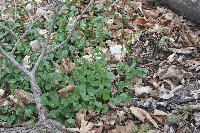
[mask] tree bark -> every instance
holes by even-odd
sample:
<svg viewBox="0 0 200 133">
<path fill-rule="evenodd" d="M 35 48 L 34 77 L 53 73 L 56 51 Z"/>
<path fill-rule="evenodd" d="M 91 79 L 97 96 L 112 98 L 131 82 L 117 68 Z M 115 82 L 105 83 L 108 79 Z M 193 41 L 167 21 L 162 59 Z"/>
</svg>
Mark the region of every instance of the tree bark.
<svg viewBox="0 0 200 133">
<path fill-rule="evenodd" d="M 188 19 L 198 24 L 200 24 L 200 0 L 150 0 L 150 2 L 156 3 L 160 3 L 166 5 L 173 11 L 180 15 L 182 15 L 186 17 Z"/>
</svg>

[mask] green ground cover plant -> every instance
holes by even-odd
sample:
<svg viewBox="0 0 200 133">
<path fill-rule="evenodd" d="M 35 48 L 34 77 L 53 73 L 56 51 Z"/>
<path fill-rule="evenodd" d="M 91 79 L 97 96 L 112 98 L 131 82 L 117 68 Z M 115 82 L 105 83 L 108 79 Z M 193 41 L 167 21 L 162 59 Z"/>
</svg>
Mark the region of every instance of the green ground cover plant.
<svg viewBox="0 0 200 133">
<path fill-rule="evenodd" d="M 45 56 L 41 62 L 37 72 L 35 76 L 42 93 L 41 97 L 41 103 L 49 109 L 49 115 L 54 119 L 69 126 L 73 126 L 75 122 L 75 114 L 83 110 L 89 110 L 98 113 L 107 113 L 109 109 L 107 103 L 118 104 L 124 102 L 128 102 L 132 100 L 133 94 L 129 91 L 132 87 L 131 80 L 133 76 L 143 77 L 146 73 L 143 69 L 139 67 L 137 63 L 133 63 L 130 65 L 125 62 L 122 62 L 116 65 L 117 71 L 115 73 L 109 69 L 111 66 L 108 62 L 105 55 L 100 49 L 105 47 L 105 41 L 113 38 L 112 35 L 108 28 L 107 20 L 112 17 L 109 10 L 107 12 L 103 12 L 102 4 L 97 4 L 99 5 L 89 7 L 89 17 L 80 21 L 73 33 L 69 41 L 54 53 L 51 53 Z M 19 89 L 32 93 L 31 86 L 29 82 L 29 77 L 24 75 L 18 68 L 6 58 L 0 56 L 0 67 L 0 89 L 4 90 L 6 85 L 8 85 L 7 92 L 10 95 L 15 95 L 17 89 Z M 34 23 L 31 29 L 16 47 L 15 58 L 19 63 L 23 64 L 23 60 L 27 57 L 29 57 L 26 64 L 32 68 L 40 55 L 39 51 L 33 51 L 30 45 L 31 41 L 36 40 L 39 42 L 45 42 L 46 38 L 42 35 L 38 33 L 38 29 L 47 29 L 50 23 L 43 23 L 42 19 L 37 19 Z M 30 120 L 29 122 L 36 121 L 39 113 L 34 103 L 25 106 L 20 104 L 11 103 L 2 107 L 0 120 L 7 126 L 24 122 Z M 65 10 L 58 15 L 55 22 L 55 29 L 56 34 L 52 40 L 50 48 L 52 48 L 65 41 L 72 25 L 75 21 L 73 17 L 79 14 L 78 8 L 74 5 L 77 1 L 74 1 L 74 4 L 66 2 L 64 6 Z M 25 23 L 22 17 L 29 14 L 20 5 L 16 10 L 20 17 L 20 19 L 15 19 L 15 23 L 7 21 L 2 23 L 9 28 L 16 26 L 19 28 L 12 30 L 17 34 L 22 34 Z M 64 70 L 59 72 L 56 71 L 55 63 L 61 65 L 63 64 L 63 58 L 68 58 L 75 63 L 75 67 L 70 73 L 66 73 Z M 6 51 L 12 51 L 13 45 L 11 45 L 17 42 L 13 39 L 13 35 L 9 34 L 1 40 L 2 46 Z M 71 95 L 65 98 L 62 98 L 57 95 L 57 92 L 64 87 L 71 84 L 74 84 L 76 88 Z M 94 61 L 89 61 L 81 58 L 86 54 L 83 49 L 88 47 L 92 47 L 96 50 L 100 59 L 95 59 L 97 55 L 93 53 Z M 112 95 L 113 89 L 113 81 L 118 88 L 118 93 L 114 96 Z M 4 29 L 0 29 L 0 35 L 4 34 L 6 30 Z M 125 77 L 122 79 L 117 79 L 116 75 Z"/>
</svg>

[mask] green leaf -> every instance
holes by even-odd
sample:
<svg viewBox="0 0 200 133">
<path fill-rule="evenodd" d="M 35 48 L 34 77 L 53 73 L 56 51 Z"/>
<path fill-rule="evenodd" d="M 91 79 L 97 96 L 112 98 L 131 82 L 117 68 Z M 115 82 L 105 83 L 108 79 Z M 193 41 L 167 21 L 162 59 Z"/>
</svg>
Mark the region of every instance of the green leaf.
<svg viewBox="0 0 200 133">
<path fill-rule="evenodd" d="M 103 92 L 103 100 L 106 101 L 110 99 L 110 90 L 106 89 L 104 89 Z"/>
<path fill-rule="evenodd" d="M 47 98 L 48 94 L 48 93 L 44 94 L 43 94 L 40 99 L 41 99 L 41 103 L 44 105 L 49 105 L 49 102 Z"/>
<path fill-rule="evenodd" d="M 59 117 L 59 111 L 55 110 L 51 110 L 50 112 L 50 116 L 53 118 L 57 118 L 58 115 Z"/>
<path fill-rule="evenodd" d="M 102 10 L 103 8 L 103 4 L 101 3 L 97 5 L 98 10 Z"/>
<path fill-rule="evenodd" d="M 25 114 L 29 117 L 33 114 L 33 110 L 29 109 L 28 108 L 25 112 Z"/>
<path fill-rule="evenodd" d="M 101 102 L 95 101 L 94 103 L 97 107 L 102 108 L 103 107 Z"/>
<path fill-rule="evenodd" d="M 68 118 L 70 119 L 67 119 L 67 124 L 70 128 L 71 127 L 74 125 L 75 121 L 76 120 L 72 118 Z"/>
<path fill-rule="evenodd" d="M 103 114 L 107 113 L 109 109 L 108 105 L 103 105 L 103 108 L 102 112 Z"/>
<path fill-rule="evenodd" d="M 112 72 L 108 72 L 107 74 L 107 78 L 110 79 L 114 79 L 115 77 L 115 76 Z"/>
<path fill-rule="evenodd" d="M 132 100 L 132 97 L 125 93 L 121 93 L 123 94 L 120 94 L 120 96 L 123 102 L 127 102 Z"/>
</svg>

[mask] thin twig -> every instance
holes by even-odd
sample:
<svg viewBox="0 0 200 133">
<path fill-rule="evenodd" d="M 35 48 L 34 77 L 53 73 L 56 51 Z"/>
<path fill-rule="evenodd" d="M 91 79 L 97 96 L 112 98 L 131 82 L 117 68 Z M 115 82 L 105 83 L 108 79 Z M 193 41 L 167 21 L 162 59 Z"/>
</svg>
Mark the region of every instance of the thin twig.
<svg viewBox="0 0 200 133">
<path fill-rule="evenodd" d="M 47 55 L 51 53 L 52 53 L 56 52 L 59 48 L 65 45 L 66 45 L 66 44 L 69 40 L 72 35 L 74 30 L 82 17 L 91 5 L 93 4 L 94 0 L 91 0 L 89 4 L 87 6 L 77 18 L 74 23 L 71 27 L 68 35 L 65 41 L 60 44 L 57 46 L 47 51 L 46 54 Z"/>
<path fill-rule="evenodd" d="M 12 48 L 11 54 L 14 55 L 15 50 L 16 52 L 17 47 L 19 44 L 21 40 L 22 39 L 23 39 L 32 28 L 37 19 L 34 21 L 33 18 L 30 13 L 26 8 L 24 8 L 27 12 L 28 15 L 31 20 L 31 26 L 29 26 L 28 30 L 25 31 L 21 37 L 17 39 L 17 41 L 14 45 L 13 50 Z"/>
<path fill-rule="evenodd" d="M 47 47 L 49 43 L 51 34 L 53 30 L 53 28 L 55 24 L 56 19 L 58 15 L 59 9 L 60 11 L 60 6 L 58 2 L 57 2 L 55 6 L 56 6 L 56 9 L 55 9 L 53 18 L 50 28 L 48 32 L 47 37 L 45 44 L 43 44 L 42 49 L 40 55 L 37 60 L 34 66 L 33 67 L 32 71 L 31 71 L 33 74 L 34 76 L 38 68 L 40 63 L 44 57 L 47 49 Z"/>
<path fill-rule="evenodd" d="M 6 31 L 3 35 L 0 36 L 0 39 L 4 38 L 9 32 L 10 31 Z M 12 31 L 16 28 L 18 27 L 16 26 L 15 26 L 10 30 Z"/>
<path fill-rule="evenodd" d="M 29 74 L 29 70 L 27 69 L 15 60 L 14 56 L 10 55 L 7 53 L 6 52 L 0 45 L 0 52 L 7 58 L 8 58 L 9 61 L 13 64 L 19 69 L 26 75 L 28 76 Z"/>
<path fill-rule="evenodd" d="M 1 24 L 0 23 L 0 27 L 1 27 L 12 34 L 15 38 L 16 40 L 17 38 L 17 36 L 12 30 Z"/>
<path fill-rule="evenodd" d="M 12 48 L 11 54 L 14 54 L 15 50 L 16 52 L 17 47 L 19 44 L 21 40 L 22 39 L 26 36 L 28 32 L 32 29 L 33 25 L 33 23 L 29 28 L 29 29 L 25 31 L 21 37 L 17 39 L 17 41 L 14 45 L 13 50 Z"/>
</svg>

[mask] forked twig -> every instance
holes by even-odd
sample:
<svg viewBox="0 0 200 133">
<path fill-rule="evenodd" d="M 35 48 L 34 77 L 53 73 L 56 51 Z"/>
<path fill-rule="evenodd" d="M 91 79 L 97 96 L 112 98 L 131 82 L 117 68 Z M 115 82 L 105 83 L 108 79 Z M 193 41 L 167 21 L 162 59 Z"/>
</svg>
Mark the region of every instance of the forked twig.
<svg viewBox="0 0 200 133">
<path fill-rule="evenodd" d="M 69 40 L 73 33 L 73 32 L 75 29 L 77 25 L 81 19 L 82 17 L 91 5 L 93 4 L 94 0 L 91 0 L 90 2 L 82 12 L 76 19 L 74 23 L 71 27 L 70 29 L 67 37 L 66 40 L 57 46 L 47 51 L 46 54 L 47 55 L 51 53 L 54 53 L 55 52 L 60 48 L 65 45 L 66 45 L 66 44 Z"/>
</svg>

